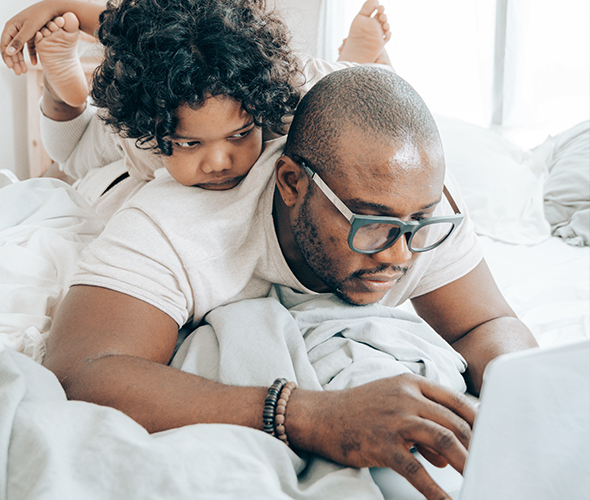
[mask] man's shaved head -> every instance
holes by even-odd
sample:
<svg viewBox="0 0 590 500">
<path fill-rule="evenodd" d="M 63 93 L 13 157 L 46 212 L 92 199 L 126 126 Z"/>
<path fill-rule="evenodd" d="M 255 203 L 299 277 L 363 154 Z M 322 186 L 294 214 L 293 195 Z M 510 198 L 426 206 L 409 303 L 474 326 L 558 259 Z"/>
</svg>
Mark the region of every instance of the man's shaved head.
<svg viewBox="0 0 590 500">
<path fill-rule="evenodd" d="M 351 222 L 319 188 L 302 167 L 302 160 L 319 174 L 323 181 L 347 209 L 359 215 L 394 217 L 403 221 L 420 220 L 431 217 L 442 201 L 445 167 L 441 141 L 433 118 L 422 99 L 410 85 L 392 72 L 381 68 L 361 66 L 334 72 L 325 77 L 311 89 L 298 106 L 285 147 L 285 154 L 277 163 L 277 186 L 280 196 L 275 197 L 283 248 L 291 249 L 290 263 L 291 269 L 301 269 L 307 286 L 317 291 L 331 291 L 347 302 L 360 305 L 378 301 L 399 281 L 403 279 L 419 255 L 410 251 L 406 237 L 379 252 L 364 254 L 353 251 L 348 244 Z"/>
<path fill-rule="evenodd" d="M 337 175 L 336 169 L 339 162 L 339 138 L 353 129 L 363 131 L 366 138 L 376 142 L 395 143 L 401 148 L 410 145 L 429 152 L 434 157 L 443 157 L 441 141 L 435 122 L 425 103 L 413 88 L 404 80 L 391 71 L 381 68 L 366 66 L 359 66 L 334 72 L 326 76 L 309 91 L 299 104 L 291 127 L 285 149 L 286 156 L 296 155 L 312 160 L 319 173 L 330 172 Z"/>
</svg>

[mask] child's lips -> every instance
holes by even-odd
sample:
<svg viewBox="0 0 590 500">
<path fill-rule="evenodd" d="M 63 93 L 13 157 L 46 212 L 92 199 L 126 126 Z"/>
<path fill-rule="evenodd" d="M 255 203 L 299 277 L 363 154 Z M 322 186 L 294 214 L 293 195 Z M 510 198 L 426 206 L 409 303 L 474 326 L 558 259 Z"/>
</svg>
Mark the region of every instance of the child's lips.
<svg viewBox="0 0 590 500">
<path fill-rule="evenodd" d="M 239 177 L 234 177 L 202 183 L 197 184 L 196 187 L 200 187 L 204 189 L 217 190 L 222 190 L 231 189 L 236 186 L 242 181 L 245 176 L 237 176 Z"/>
</svg>

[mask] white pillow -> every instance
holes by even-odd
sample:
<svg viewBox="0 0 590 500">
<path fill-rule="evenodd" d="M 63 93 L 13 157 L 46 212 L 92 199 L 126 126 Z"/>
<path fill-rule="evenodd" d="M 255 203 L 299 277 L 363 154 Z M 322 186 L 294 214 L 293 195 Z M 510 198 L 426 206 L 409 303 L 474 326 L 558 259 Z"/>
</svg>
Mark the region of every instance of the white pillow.
<svg viewBox="0 0 590 500">
<path fill-rule="evenodd" d="M 550 237 L 550 227 L 544 215 L 543 200 L 543 185 L 547 170 L 546 163 L 551 154 L 551 147 L 540 147 L 532 151 L 524 151 L 495 132 L 457 119 L 439 115 L 435 115 L 444 148 L 447 168 L 455 178 L 474 223 L 476 232 L 502 242 L 517 244 L 536 244 Z"/>
<path fill-rule="evenodd" d="M 553 148 L 553 154 L 549 164 L 549 175 L 545 184 L 545 215 L 550 224 L 554 235 L 562 237 L 569 244 L 580 246 L 586 246 L 590 244 L 590 121 L 585 121 L 570 129 L 547 140 L 552 142 Z"/>
</svg>

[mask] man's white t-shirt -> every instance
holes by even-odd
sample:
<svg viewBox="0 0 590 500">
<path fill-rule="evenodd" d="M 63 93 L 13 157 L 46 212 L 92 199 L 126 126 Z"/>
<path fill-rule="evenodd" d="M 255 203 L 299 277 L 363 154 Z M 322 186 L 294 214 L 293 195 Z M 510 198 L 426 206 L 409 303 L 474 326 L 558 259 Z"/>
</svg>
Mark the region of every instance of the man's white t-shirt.
<svg viewBox="0 0 590 500">
<path fill-rule="evenodd" d="M 263 153 L 246 178 L 236 188 L 225 191 L 211 191 L 180 185 L 164 171 L 144 187 L 114 215 L 102 234 L 85 250 L 72 283 L 98 286 L 121 292 L 144 301 L 167 313 L 180 327 L 189 321 L 196 325 L 207 312 L 217 307 L 240 300 L 267 296 L 273 283 L 284 285 L 304 293 L 314 293 L 303 286 L 294 275 L 283 257 L 274 228 L 272 212 L 275 187 L 274 164 L 282 152 L 285 141 L 283 137 L 266 143 Z M 409 298 L 422 295 L 453 281 L 466 274 L 480 262 L 482 256 L 471 221 L 467 215 L 462 225 L 438 249 L 418 255 L 409 271 L 380 302 L 394 307 Z M 452 210 L 445 198 L 433 215 L 453 214 Z M 446 184 L 463 212 L 465 208 L 451 182 Z"/>
</svg>

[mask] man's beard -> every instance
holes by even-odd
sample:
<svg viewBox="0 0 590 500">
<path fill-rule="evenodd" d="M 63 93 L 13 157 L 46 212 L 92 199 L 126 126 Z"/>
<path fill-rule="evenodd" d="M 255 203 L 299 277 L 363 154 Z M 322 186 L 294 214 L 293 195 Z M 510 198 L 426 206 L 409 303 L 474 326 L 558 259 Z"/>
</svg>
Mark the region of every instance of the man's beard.
<svg viewBox="0 0 590 500">
<path fill-rule="evenodd" d="M 293 227 L 293 232 L 295 243 L 307 264 L 321 281 L 329 288 L 331 292 L 346 303 L 358 306 L 369 305 L 368 303 L 360 303 L 352 299 L 344 290 L 345 284 L 358 278 L 380 273 L 388 269 L 392 269 L 402 273 L 402 280 L 410 266 L 394 266 L 384 263 L 372 269 L 361 269 L 354 272 L 342 280 L 337 280 L 338 268 L 337 261 L 329 258 L 326 254 L 325 247 L 322 241 L 310 210 L 309 203 L 311 192 L 307 191 L 300 210 Z"/>
<path fill-rule="evenodd" d="M 312 193 L 308 191 L 305 196 L 300 210 L 293 227 L 293 233 L 296 245 L 308 265 L 312 270 L 329 289 L 335 295 L 345 302 L 355 305 L 362 305 L 355 302 L 342 290 L 343 284 L 351 278 L 341 281 L 335 278 L 338 268 L 334 261 L 327 256 L 325 252 L 325 246 L 322 242 L 316 225 L 310 212 L 309 201 Z"/>
</svg>

